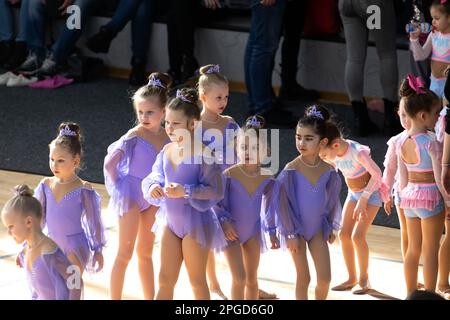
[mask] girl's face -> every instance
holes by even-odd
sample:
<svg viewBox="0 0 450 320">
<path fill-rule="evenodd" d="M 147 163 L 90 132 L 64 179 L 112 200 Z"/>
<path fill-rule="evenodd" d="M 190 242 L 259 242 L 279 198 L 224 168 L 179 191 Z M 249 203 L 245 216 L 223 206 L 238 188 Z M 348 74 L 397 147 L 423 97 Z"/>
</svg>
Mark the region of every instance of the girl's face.
<svg viewBox="0 0 450 320">
<path fill-rule="evenodd" d="M 136 114 L 139 124 L 145 128 L 150 130 L 159 128 L 161 126 L 161 122 L 164 116 L 164 110 L 159 103 L 159 98 L 155 97 L 156 98 L 139 100 L 135 102 L 135 108 Z"/>
<path fill-rule="evenodd" d="M 410 119 L 407 115 L 405 109 L 405 104 L 404 99 L 401 99 L 399 105 L 398 116 L 399 114 L 400 122 L 401 124 L 404 129 L 409 130 L 411 126 Z"/>
<path fill-rule="evenodd" d="M 445 13 L 445 12 L 441 11 L 439 7 L 435 6 L 430 7 L 430 12 L 432 19 L 432 24 L 434 28 L 438 31 L 443 32 L 449 32 L 450 30 L 450 16 Z"/>
<path fill-rule="evenodd" d="M 24 242 L 28 238 L 31 231 L 32 220 L 32 216 L 23 217 L 22 213 L 12 211 L 10 212 L 3 212 L 2 217 L 2 221 L 4 225 L 7 229 L 9 235 L 14 239 L 16 243 L 20 244 Z"/>
<path fill-rule="evenodd" d="M 296 133 L 296 147 L 299 152 L 300 153 L 305 156 L 317 155 L 319 151 L 320 137 L 314 132 L 313 128 L 307 126 L 303 127 L 297 126 Z"/>
<path fill-rule="evenodd" d="M 167 134 L 172 142 L 179 142 L 183 141 L 183 137 L 187 135 L 192 135 L 195 127 L 195 123 L 196 123 L 194 119 L 190 119 L 186 116 L 182 110 L 173 110 L 167 109 L 165 115 L 165 129 Z"/>
<path fill-rule="evenodd" d="M 71 153 L 65 148 L 60 146 L 56 146 L 52 143 L 50 147 L 49 161 L 49 165 L 52 172 L 57 178 L 62 179 L 67 179 L 73 176 L 80 163 L 80 156 L 75 154 L 75 156 Z"/>
<path fill-rule="evenodd" d="M 263 147 L 263 142 L 255 135 L 245 135 L 243 134 L 238 136 L 237 143 L 237 155 L 241 163 L 248 164 L 257 164 L 259 165 L 261 161 L 259 152 L 259 148 Z"/>
<path fill-rule="evenodd" d="M 212 112 L 216 114 L 220 114 L 224 111 L 226 107 L 228 102 L 229 92 L 229 88 L 228 84 L 224 83 L 225 84 L 211 84 L 206 92 L 204 92 L 199 96 L 205 108 Z"/>
<path fill-rule="evenodd" d="M 339 143 L 336 141 L 334 141 L 330 144 L 328 144 L 328 140 L 329 139 L 325 138 L 321 140 L 320 145 L 319 157 L 323 160 L 329 162 L 334 162 L 335 159 L 338 153 L 339 147 Z"/>
</svg>

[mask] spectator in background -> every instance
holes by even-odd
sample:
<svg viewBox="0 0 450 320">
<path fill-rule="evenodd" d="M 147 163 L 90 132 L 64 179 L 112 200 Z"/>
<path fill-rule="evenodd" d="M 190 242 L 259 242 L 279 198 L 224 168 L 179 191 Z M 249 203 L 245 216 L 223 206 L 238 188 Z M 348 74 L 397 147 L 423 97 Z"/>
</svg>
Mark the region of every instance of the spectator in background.
<svg viewBox="0 0 450 320">
<path fill-rule="evenodd" d="M 369 118 L 367 106 L 363 96 L 364 92 L 364 70 L 367 48 L 369 31 L 367 25 L 368 14 L 367 9 L 370 5 L 376 5 L 380 7 L 380 18 L 381 28 L 371 30 L 374 38 L 378 56 L 380 60 L 380 78 L 382 87 L 385 112 L 384 128 L 388 136 L 393 136 L 402 130 L 399 119 L 396 113 L 397 109 L 397 98 L 398 76 L 396 45 L 396 21 L 393 2 L 389 0 L 339 0 L 339 10 L 343 24 L 346 42 L 347 56 L 345 71 L 345 83 L 355 116 L 356 134 L 360 136 L 367 136 L 377 132 L 378 128 Z"/>
<path fill-rule="evenodd" d="M 300 50 L 300 43 L 305 21 L 306 5 L 312 0 L 287 0 L 283 23 L 284 37 L 281 54 L 281 86 L 279 94 L 279 98 L 283 100 L 305 100 L 314 101 L 318 99 L 319 95 L 317 91 L 305 89 L 299 84 L 297 82 L 298 62 L 298 58 Z"/>
<path fill-rule="evenodd" d="M 292 113 L 283 110 L 276 106 L 275 97 L 272 86 L 272 76 L 274 65 L 274 60 L 281 34 L 282 22 L 286 1 L 284 0 L 251 0 L 251 9 L 252 15 L 251 20 L 250 33 L 247 44 L 244 61 L 245 81 L 249 98 L 249 115 L 256 114 L 263 116 L 268 123 L 277 125 L 290 126 L 294 127 L 296 124 L 295 118 Z"/>
<path fill-rule="evenodd" d="M 30 0 L 0 0 L 0 67 L 2 66 L 6 69 L 13 69 L 22 63 L 25 59 L 27 55 L 26 34 L 26 20 L 28 9 L 28 4 Z M 19 29 L 16 35 L 14 33 L 14 27 L 13 10 L 12 5 L 18 4 L 20 3 Z"/>
</svg>

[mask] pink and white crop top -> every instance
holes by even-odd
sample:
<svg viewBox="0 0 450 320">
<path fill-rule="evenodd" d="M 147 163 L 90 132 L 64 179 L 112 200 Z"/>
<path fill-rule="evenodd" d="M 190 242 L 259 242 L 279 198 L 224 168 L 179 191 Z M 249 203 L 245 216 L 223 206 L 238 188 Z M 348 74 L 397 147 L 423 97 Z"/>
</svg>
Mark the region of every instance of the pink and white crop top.
<svg viewBox="0 0 450 320">
<path fill-rule="evenodd" d="M 420 44 L 419 39 L 410 39 L 410 48 L 413 53 L 414 59 L 418 61 L 427 59 L 431 53 L 431 60 L 438 61 L 446 63 L 450 63 L 450 33 L 442 33 L 438 31 L 435 31 L 430 33 L 423 47 Z"/>
<path fill-rule="evenodd" d="M 403 140 L 408 137 L 408 133 L 405 129 L 404 131 L 395 136 L 391 137 L 387 143 L 388 147 L 385 157 L 384 164 L 383 162 L 384 168 L 382 181 L 387 187 L 389 194 L 393 194 L 392 193 L 393 188 L 397 189 L 396 185 L 398 180 L 398 165 L 397 152 L 399 148 L 398 146 L 399 142 Z"/>
<path fill-rule="evenodd" d="M 382 175 L 381 170 L 371 157 L 369 147 L 362 145 L 357 142 L 347 139 L 346 141 L 349 145 L 347 150 L 344 155 L 336 157 L 333 162 L 336 168 L 340 170 L 346 179 L 353 179 L 361 176 L 368 172 L 370 173 L 371 177 L 366 187 L 362 191 L 370 196 L 374 192 L 380 189 L 382 182 Z"/>
</svg>

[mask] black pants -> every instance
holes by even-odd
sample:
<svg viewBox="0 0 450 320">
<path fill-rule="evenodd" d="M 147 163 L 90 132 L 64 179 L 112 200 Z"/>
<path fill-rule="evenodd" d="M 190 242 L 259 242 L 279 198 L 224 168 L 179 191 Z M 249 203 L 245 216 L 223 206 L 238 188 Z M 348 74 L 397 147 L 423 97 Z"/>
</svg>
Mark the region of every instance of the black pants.
<svg viewBox="0 0 450 320">
<path fill-rule="evenodd" d="M 295 83 L 298 67 L 298 57 L 300 49 L 300 41 L 304 26 L 306 3 L 310 0 L 288 0 L 286 6 L 283 24 L 284 37 L 281 54 L 281 75 L 282 85 L 287 85 Z"/>
</svg>

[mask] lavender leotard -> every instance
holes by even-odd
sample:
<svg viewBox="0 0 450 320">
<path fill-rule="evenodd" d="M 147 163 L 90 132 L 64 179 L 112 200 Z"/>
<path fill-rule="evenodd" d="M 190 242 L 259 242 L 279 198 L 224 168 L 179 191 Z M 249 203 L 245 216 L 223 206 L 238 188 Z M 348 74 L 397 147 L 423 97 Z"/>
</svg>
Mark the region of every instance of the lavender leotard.
<svg viewBox="0 0 450 320">
<path fill-rule="evenodd" d="M 67 257 L 71 254 L 75 254 L 81 263 L 90 271 L 90 262 L 92 257 L 95 252 L 101 250 L 105 244 L 104 228 L 101 219 L 101 207 L 99 194 L 94 190 L 83 186 L 75 189 L 68 193 L 57 203 L 50 188 L 43 179 L 35 190 L 35 195 L 42 205 L 44 220 L 47 229 L 48 235 L 59 246 Z"/>
<path fill-rule="evenodd" d="M 219 165 L 215 164 L 213 159 L 205 159 L 201 156 L 194 156 L 181 162 L 175 169 L 166 154 L 167 144 L 158 155 L 151 172 L 142 182 L 142 191 L 146 200 L 151 204 L 160 207 L 157 214 L 157 219 L 153 231 L 158 232 L 162 230 L 161 226 L 166 226 L 181 239 L 188 236 L 194 239 L 202 246 L 219 250 L 227 244 L 220 224 L 212 209 L 224 196 L 224 188 L 221 169 Z M 171 183 L 177 183 L 183 185 L 188 194 L 187 198 L 171 198 L 165 197 L 158 199 L 151 198 L 149 191 L 152 185 L 157 184 L 163 187 Z"/>
<path fill-rule="evenodd" d="M 27 280 L 33 300 L 71 300 L 80 299 L 79 291 L 71 293 L 67 285 L 67 279 L 71 273 L 69 268 L 71 264 L 62 251 L 57 246 L 54 251 L 49 253 L 45 253 L 36 258 L 32 263 L 31 270 L 28 269 L 28 265 L 23 253 L 19 255 L 22 264 L 26 272 Z"/>
<path fill-rule="evenodd" d="M 277 190 L 276 185 L 278 183 L 275 178 L 268 176 L 268 178 L 262 182 L 254 192 L 250 195 L 240 181 L 225 172 L 224 176 L 225 180 L 225 194 L 224 199 L 213 208 L 214 211 L 220 221 L 229 221 L 234 226 L 241 244 L 245 243 L 255 235 L 260 235 L 261 252 L 267 251 L 267 245 L 264 234 L 268 231 L 275 231 L 276 227 L 275 223 L 270 223 L 275 214 L 274 198 Z"/>
<path fill-rule="evenodd" d="M 152 144 L 140 136 L 134 135 L 125 135 L 108 147 L 108 153 L 105 159 L 105 163 L 116 157 L 117 165 L 113 168 L 109 170 L 105 164 L 104 169 L 105 185 L 110 197 L 108 211 L 116 213 L 120 218 L 124 213 L 128 212 L 133 205 L 137 205 L 142 212 L 151 205 L 143 198 L 141 187 L 142 180 L 150 173 L 158 152 Z M 170 142 L 167 139 L 166 143 Z"/>
<path fill-rule="evenodd" d="M 307 241 L 311 240 L 319 231 L 323 231 L 323 238 L 325 242 L 333 230 L 339 230 L 342 212 L 339 196 L 341 188 L 341 180 L 337 172 L 331 169 L 323 173 L 314 186 L 299 170 L 291 168 L 285 168 L 280 174 L 277 179 L 281 184 L 279 199 L 277 219 L 277 228 L 282 236 L 281 240 L 292 237 L 301 236 Z"/>
</svg>

